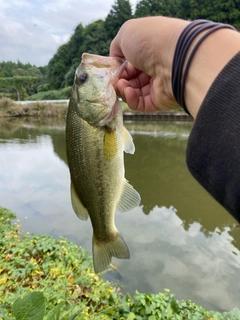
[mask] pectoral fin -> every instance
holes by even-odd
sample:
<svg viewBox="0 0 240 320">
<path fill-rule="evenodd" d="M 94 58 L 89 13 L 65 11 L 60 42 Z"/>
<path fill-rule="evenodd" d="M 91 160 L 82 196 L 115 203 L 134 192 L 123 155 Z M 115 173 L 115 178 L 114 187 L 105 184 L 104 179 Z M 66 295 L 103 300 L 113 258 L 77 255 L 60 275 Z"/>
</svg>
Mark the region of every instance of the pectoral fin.
<svg viewBox="0 0 240 320">
<path fill-rule="evenodd" d="M 134 189 L 132 185 L 131 186 L 125 178 L 124 181 L 123 190 L 118 203 L 117 206 L 117 210 L 120 212 L 125 212 L 130 210 L 134 208 L 140 204 L 141 200 L 141 198 L 138 192 Z"/>
<path fill-rule="evenodd" d="M 71 181 L 71 200 L 73 209 L 77 216 L 82 220 L 87 220 L 88 218 L 88 212 L 86 208 L 84 207 L 79 198 L 74 187 L 73 183 Z"/>
<path fill-rule="evenodd" d="M 125 127 L 123 127 L 122 135 L 123 137 L 123 150 L 127 153 L 134 154 L 135 150 L 135 148 L 132 137 L 131 135 Z"/>
</svg>

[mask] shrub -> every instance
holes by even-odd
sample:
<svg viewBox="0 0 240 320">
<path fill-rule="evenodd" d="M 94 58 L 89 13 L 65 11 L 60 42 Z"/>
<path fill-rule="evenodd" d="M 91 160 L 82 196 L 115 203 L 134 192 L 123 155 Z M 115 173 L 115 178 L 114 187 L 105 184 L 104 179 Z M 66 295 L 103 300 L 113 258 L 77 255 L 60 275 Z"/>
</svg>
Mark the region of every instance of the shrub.
<svg viewBox="0 0 240 320">
<path fill-rule="evenodd" d="M 21 114 L 22 110 L 21 106 L 17 104 L 12 100 L 9 98 L 4 97 L 0 99 L 0 117 L 9 116 L 18 116 Z"/>
<path fill-rule="evenodd" d="M 137 292 L 134 296 L 128 295 L 122 296 L 119 287 L 101 279 L 101 276 L 94 274 L 92 260 L 88 253 L 82 248 L 77 246 L 63 238 L 57 240 L 49 236 L 42 236 L 21 233 L 19 221 L 12 223 L 16 216 L 8 210 L 0 207 L 0 320 L 78 320 L 98 320 L 102 319 L 121 320 L 229 320 L 240 320 L 240 312 L 237 308 L 228 313 L 210 312 L 196 305 L 190 301 L 179 301 L 166 289 L 164 293 L 154 294 L 146 294 Z"/>
<path fill-rule="evenodd" d="M 72 88 L 73 87 L 69 87 L 59 90 L 53 90 L 41 92 L 38 92 L 38 93 L 28 97 L 26 100 L 32 101 L 35 100 L 56 100 L 69 99 L 71 94 Z"/>
</svg>

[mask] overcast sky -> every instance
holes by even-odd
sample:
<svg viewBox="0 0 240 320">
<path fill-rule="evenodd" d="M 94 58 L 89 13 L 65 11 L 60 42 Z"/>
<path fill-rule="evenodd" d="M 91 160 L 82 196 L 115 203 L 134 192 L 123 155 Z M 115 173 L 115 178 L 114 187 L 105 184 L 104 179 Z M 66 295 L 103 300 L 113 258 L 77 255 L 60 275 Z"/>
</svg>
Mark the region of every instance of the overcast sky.
<svg viewBox="0 0 240 320">
<path fill-rule="evenodd" d="M 81 22 L 84 26 L 100 18 L 105 19 L 115 1 L 113 0 L 0 0 L 0 62 L 4 61 L 8 61 L 28 63 L 38 66 L 46 66 L 60 45 L 67 42 L 70 37 L 73 33 L 76 26 Z M 137 0 L 129 0 L 134 9 Z"/>
</svg>

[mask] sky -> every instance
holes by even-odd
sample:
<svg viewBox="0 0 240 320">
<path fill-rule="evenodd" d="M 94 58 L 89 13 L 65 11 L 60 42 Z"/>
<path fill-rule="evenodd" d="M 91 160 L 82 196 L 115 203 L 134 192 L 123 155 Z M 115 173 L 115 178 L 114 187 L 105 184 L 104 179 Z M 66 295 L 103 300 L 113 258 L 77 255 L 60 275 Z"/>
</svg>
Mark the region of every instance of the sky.
<svg viewBox="0 0 240 320">
<path fill-rule="evenodd" d="M 81 23 L 85 26 L 90 23 L 98 19 L 105 19 L 115 1 L 113 0 L 0 0 L 0 62 L 5 61 L 9 61 L 27 63 L 38 66 L 42 66 L 47 65 L 49 61 L 56 52 L 58 47 L 62 44 L 67 42 L 78 24 Z M 133 10 L 137 0 L 130 0 Z"/>
</svg>

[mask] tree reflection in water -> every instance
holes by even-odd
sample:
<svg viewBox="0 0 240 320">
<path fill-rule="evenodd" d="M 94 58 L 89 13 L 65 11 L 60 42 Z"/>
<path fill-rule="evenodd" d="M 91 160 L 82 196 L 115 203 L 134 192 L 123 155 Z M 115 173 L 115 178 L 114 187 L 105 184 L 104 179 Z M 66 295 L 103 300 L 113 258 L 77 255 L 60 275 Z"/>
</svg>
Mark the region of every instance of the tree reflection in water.
<svg viewBox="0 0 240 320">
<path fill-rule="evenodd" d="M 131 251 L 130 261 L 114 260 L 120 277 L 125 284 L 124 291 L 160 292 L 167 286 L 181 299 L 190 299 L 210 309 L 233 309 L 240 300 L 240 293 L 236 284 L 240 282 L 240 231 L 235 220 L 190 176 L 185 163 L 185 153 L 188 135 L 191 128 L 191 123 L 183 124 L 164 123 L 160 122 L 152 124 L 126 124 L 128 130 L 132 133 L 136 149 L 135 155 L 125 155 L 126 177 L 142 197 L 141 206 L 129 212 L 116 215 L 116 223 Z M 65 120 L 54 121 L 45 118 L 43 122 L 29 119 L 1 119 L 0 124 L 0 205 L 12 209 L 22 221 L 23 230 L 43 234 L 51 234 L 57 237 L 64 236 L 91 251 L 91 240 L 92 230 L 89 222 L 80 221 L 73 212 L 70 201 L 69 180 L 65 148 Z"/>
</svg>

